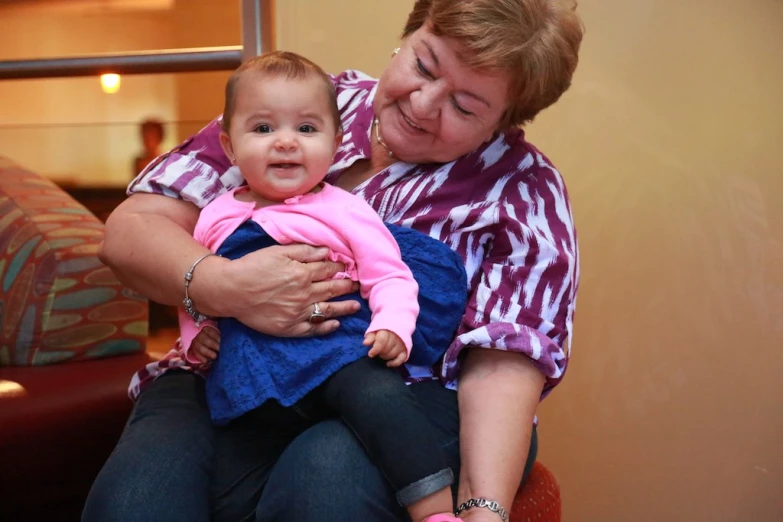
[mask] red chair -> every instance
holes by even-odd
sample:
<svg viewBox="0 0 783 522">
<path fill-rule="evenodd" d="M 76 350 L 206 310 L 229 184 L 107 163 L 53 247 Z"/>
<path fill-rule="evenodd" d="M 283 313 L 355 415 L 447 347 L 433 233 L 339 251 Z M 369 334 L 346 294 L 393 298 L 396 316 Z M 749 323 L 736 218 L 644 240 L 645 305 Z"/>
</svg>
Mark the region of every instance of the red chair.
<svg viewBox="0 0 783 522">
<path fill-rule="evenodd" d="M 510 522 L 560 522 L 562 510 L 559 485 L 553 473 L 537 460 L 525 485 L 518 492 L 511 507 Z"/>
</svg>

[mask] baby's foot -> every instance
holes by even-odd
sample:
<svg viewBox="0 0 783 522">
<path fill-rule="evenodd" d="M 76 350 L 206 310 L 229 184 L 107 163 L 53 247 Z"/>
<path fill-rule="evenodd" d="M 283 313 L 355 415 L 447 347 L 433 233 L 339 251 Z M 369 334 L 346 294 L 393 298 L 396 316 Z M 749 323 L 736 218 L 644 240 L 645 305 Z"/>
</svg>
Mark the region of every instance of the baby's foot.
<svg viewBox="0 0 783 522">
<path fill-rule="evenodd" d="M 440 514 L 432 515 L 426 518 L 424 522 L 462 522 L 461 519 L 450 513 L 442 513 Z"/>
</svg>

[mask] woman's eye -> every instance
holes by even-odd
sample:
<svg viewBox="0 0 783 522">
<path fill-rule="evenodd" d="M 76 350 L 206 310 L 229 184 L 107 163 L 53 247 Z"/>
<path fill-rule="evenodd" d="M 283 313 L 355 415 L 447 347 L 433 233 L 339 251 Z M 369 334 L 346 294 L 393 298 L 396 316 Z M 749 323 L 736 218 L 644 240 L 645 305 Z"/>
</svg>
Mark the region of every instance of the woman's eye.
<svg viewBox="0 0 783 522">
<path fill-rule="evenodd" d="M 456 110 L 461 114 L 465 116 L 471 116 L 473 113 L 461 107 L 457 101 L 453 99 L 453 105 Z"/>
<path fill-rule="evenodd" d="M 261 124 L 257 126 L 256 126 L 254 130 L 255 132 L 262 133 L 268 133 L 272 132 L 272 131 L 271 127 L 267 124 Z"/>
<path fill-rule="evenodd" d="M 315 127 L 312 127 L 314 126 L 308 124 L 304 124 L 299 127 L 299 132 L 306 133 L 311 133 L 316 131 Z"/>
<path fill-rule="evenodd" d="M 431 73 L 425 66 L 421 60 L 417 58 L 417 68 L 420 73 L 424 76 L 428 78 L 433 78 L 433 76 Z"/>
</svg>

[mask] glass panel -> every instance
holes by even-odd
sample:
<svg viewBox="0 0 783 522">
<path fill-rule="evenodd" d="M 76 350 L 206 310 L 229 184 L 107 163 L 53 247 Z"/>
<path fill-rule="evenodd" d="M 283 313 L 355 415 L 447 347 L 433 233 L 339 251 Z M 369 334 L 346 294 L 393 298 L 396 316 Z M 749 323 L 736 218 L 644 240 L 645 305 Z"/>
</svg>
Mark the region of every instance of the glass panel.
<svg viewBox="0 0 783 522">
<path fill-rule="evenodd" d="M 165 152 L 197 131 L 222 112 L 224 85 L 230 71 L 217 72 L 122 76 L 119 91 L 113 95 L 102 92 L 100 77 L 89 77 L 9 81 L 0 82 L 0 155 L 5 156 L 60 183 L 84 186 L 125 186 L 135 174 L 133 165 L 136 157 L 142 154 L 140 123 L 149 118 L 163 122 L 164 137 L 159 150 Z"/>
<path fill-rule="evenodd" d="M 116 188 L 124 189 L 137 173 L 136 159 L 142 167 L 146 164 L 144 147 L 142 143 L 141 123 L 145 118 L 140 117 L 135 121 L 104 123 L 0 125 L 0 154 L 24 167 L 46 176 L 60 185 L 69 187 Z M 209 120 L 189 121 L 170 121 L 160 120 L 164 138 L 157 150 L 161 153 L 167 151 L 183 139 L 195 133 L 206 124 Z M 154 138 L 157 133 L 154 128 L 145 134 Z"/>
</svg>

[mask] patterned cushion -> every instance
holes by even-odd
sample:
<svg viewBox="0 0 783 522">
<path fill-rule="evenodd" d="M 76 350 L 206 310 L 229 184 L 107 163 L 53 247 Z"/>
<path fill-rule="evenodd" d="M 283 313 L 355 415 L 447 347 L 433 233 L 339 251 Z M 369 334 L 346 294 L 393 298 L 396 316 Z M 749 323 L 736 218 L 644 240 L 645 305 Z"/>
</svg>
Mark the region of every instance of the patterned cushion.
<svg viewBox="0 0 783 522">
<path fill-rule="evenodd" d="M 120 284 L 108 268 L 99 261 L 97 253 L 103 234 L 103 224 L 51 181 L 0 158 L 0 366 L 29 366 L 90 359 L 143 351 L 147 332 L 148 316 L 146 300 Z"/>
<path fill-rule="evenodd" d="M 553 473 L 541 463 L 537 461 L 534 466 L 525 484 L 518 492 L 513 503 L 510 516 L 510 522 L 561 522 L 561 501 L 559 485 Z"/>
</svg>

